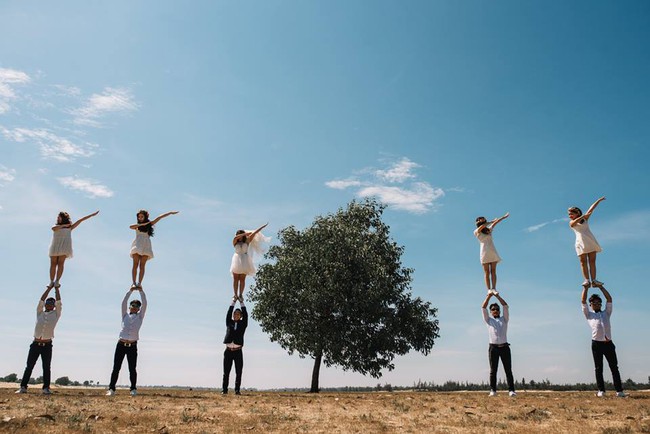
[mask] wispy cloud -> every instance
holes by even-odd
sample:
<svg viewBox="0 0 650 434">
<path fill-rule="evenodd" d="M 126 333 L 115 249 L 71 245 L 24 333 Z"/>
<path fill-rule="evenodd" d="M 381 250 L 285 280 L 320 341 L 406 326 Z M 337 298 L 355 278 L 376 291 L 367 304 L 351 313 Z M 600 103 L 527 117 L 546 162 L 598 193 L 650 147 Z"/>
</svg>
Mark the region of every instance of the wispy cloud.
<svg viewBox="0 0 650 434">
<path fill-rule="evenodd" d="M 81 91 L 82 90 L 77 87 L 73 86 L 68 86 L 57 84 L 58 85 L 53 85 L 59 95 L 75 97 L 77 97 L 81 95 Z"/>
<path fill-rule="evenodd" d="M 115 194 L 106 186 L 101 184 L 95 180 L 76 177 L 61 177 L 57 179 L 64 187 L 86 193 L 87 196 L 91 198 L 110 198 Z"/>
<path fill-rule="evenodd" d="M 24 72 L 12 69 L 0 68 L 0 114 L 8 112 L 11 108 L 10 101 L 16 99 L 17 96 L 13 85 L 28 83 L 32 79 Z"/>
<path fill-rule="evenodd" d="M 0 164 L 0 181 L 10 182 L 14 180 L 16 171 L 15 169 L 8 168 L 5 166 Z"/>
<path fill-rule="evenodd" d="M 337 180 L 327 181 L 325 184 L 326 186 L 334 189 L 338 189 L 342 190 L 347 188 L 349 187 L 360 186 L 361 182 L 355 179 L 351 179 Z"/>
<path fill-rule="evenodd" d="M 91 95 L 82 107 L 71 111 L 75 118 L 74 121 L 77 124 L 97 127 L 101 126 L 99 119 L 111 113 L 125 113 L 137 110 L 138 106 L 129 90 L 124 88 L 116 88 L 106 87 L 101 94 L 95 94 Z"/>
<path fill-rule="evenodd" d="M 358 191 L 358 195 L 362 197 L 377 196 L 380 201 L 393 208 L 398 210 L 402 210 L 418 214 L 424 213 L 430 210 L 436 200 L 444 196 L 444 191 L 439 188 L 434 188 L 424 182 L 418 182 L 413 184 L 410 188 L 404 188 L 378 185 L 365 187 Z"/>
<path fill-rule="evenodd" d="M 391 183 L 401 183 L 409 179 L 417 177 L 412 172 L 414 168 L 421 167 L 407 158 L 402 158 L 401 160 L 393 164 L 392 167 L 386 170 L 378 170 L 375 172 L 378 178 Z"/>
<path fill-rule="evenodd" d="M 560 219 L 556 219 L 538 224 L 530 226 L 524 229 L 524 231 L 529 233 L 537 231 L 542 228 L 550 224 L 560 223 L 561 222 L 566 222 L 570 219 L 566 218 L 558 218 Z"/>
<path fill-rule="evenodd" d="M 414 172 L 420 165 L 406 158 L 402 158 L 390 164 L 388 168 L 371 170 L 363 169 L 360 176 L 328 181 L 324 184 L 330 188 L 342 190 L 353 187 L 358 197 L 376 197 L 383 203 L 394 209 L 419 214 L 425 213 L 434 208 L 437 200 L 444 197 L 445 193 L 443 189 L 435 187 L 424 181 L 417 181 L 417 176 Z M 405 184 L 399 186 L 393 184 Z"/>
<path fill-rule="evenodd" d="M 64 162 L 68 162 L 73 161 L 77 158 L 85 158 L 90 157 L 95 154 L 95 150 L 98 146 L 95 144 L 87 142 L 83 143 L 75 143 L 68 139 L 57 135 L 46 129 L 38 129 L 16 128 L 11 130 L 4 127 L 0 126 L 0 132 L 9 140 L 20 143 L 29 142 L 35 143 L 39 146 L 41 154 L 44 158 L 48 158 Z"/>
</svg>

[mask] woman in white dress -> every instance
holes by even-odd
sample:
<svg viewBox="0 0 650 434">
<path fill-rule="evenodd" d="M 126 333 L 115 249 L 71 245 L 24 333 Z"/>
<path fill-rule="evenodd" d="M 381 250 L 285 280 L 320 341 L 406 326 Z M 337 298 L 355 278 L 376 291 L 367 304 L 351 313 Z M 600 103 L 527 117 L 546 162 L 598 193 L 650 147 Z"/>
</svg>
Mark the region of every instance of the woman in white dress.
<svg viewBox="0 0 650 434">
<path fill-rule="evenodd" d="M 233 276 L 233 286 L 234 296 L 241 302 L 243 302 L 243 294 L 246 276 L 255 274 L 256 270 L 252 257 L 254 252 L 259 254 L 263 251 L 261 243 L 270 241 L 270 238 L 264 236 L 260 231 L 268 225 L 268 223 L 253 231 L 238 230 L 232 242 L 235 251 L 232 257 L 230 271 Z"/>
<path fill-rule="evenodd" d="M 493 242 L 492 235 L 492 231 L 497 224 L 510 216 L 508 212 L 504 216 L 490 221 L 481 216 L 476 218 L 476 227 L 474 234 L 477 238 L 480 244 L 480 258 L 484 273 L 485 282 L 488 292 L 496 291 L 497 278 L 496 271 L 497 263 L 501 261 Z"/>
<path fill-rule="evenodd" d="M 55 287 L 60 288 L 60 282 L 64 269 L 65 259 L 73 257 L 73 253 L 71 235 L 71 231 L 75 229 L 82 222 L 98 214 L 98 211 L 83 217 L 72 224 L 68 213 L 63 211 L 58 214 L 56 224 L 52 227 L 53 235 L 52 241 L 49 249 L 50 265 L 49 273 L 50 283 L 46 286 L 49 288 Z"/>
<path fill-rule="evenodd" d="M 131 246 L 130 255 L 133 259 L 132 274 L 132 289 L 138 288 L 142 288 L 142 283 L 145 273 L 145 268 L 146 262 L 154 257 L 150 237 L 154 236 L 154 225 L 167 216 L 178 213 L 178 211 L 173 211 L 162 214 L 150 222 L 148 210 L 140 210 L 137 214 L 137 224 L 131 225 L 130 228 L 136 230 L 136 236 Z M 139 279 L 136 279 L 139 271 Z"/>
<path fill-rule="evenodd" d="M 591 286 L 596 287 L 602 286 L 603 282 L 596 280 L 596 257 L 597 253 L 603 251 L 595 238 L 588 225 L 588 221 L 598 204 L 603 201 L 606 197 L 601 197 L 594 202 L 584 215 L 579 207 L 572 207 L 568 209 L 568 215 L 570 220 L 569 225 L 576 235 L 575 248 L 580 261 L 581 269 L 584 279 L 582 285 L 587 288 Z"/>
</svg>

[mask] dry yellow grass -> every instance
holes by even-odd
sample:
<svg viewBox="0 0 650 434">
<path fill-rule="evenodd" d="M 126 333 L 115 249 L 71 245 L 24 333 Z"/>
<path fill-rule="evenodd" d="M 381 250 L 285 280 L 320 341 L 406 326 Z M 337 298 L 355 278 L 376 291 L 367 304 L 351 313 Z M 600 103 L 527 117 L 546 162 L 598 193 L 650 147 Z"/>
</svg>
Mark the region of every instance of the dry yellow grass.
<svg viewBox="0 0 650 434">
<path fill-rule="evenodd" d="M 238 397 L 233 394 L 222 396 L 216 392 L 141 388 L 139 397 L 131 398 L 126 390 L 119 390 L 115 397 L 105 397 L 103 389 L 57 388 L 51 397 L 40 395 L 40 389 L 32 387 L 27 395 L 15 395 L 12 389 L 0 388 L 0 432 L 36 433 L 109 432 L 196 433 L 234 432 L 377 433 L 385 432 L 442 433 L 482 432 L 487 433 L 519 432 L 572 433 L 650 433 L 650 392 L 632 392 L 629 398 L 596 398 L 592 392 L 522 392 L 514 399 L 501 392 L 496 398 L 488 398 L 486 393 L 471 392 L 441 393 L 416 392 L 372 393 L 327 393 L 317 394 L 274 392 L 250 392 Z"/>
</svg>

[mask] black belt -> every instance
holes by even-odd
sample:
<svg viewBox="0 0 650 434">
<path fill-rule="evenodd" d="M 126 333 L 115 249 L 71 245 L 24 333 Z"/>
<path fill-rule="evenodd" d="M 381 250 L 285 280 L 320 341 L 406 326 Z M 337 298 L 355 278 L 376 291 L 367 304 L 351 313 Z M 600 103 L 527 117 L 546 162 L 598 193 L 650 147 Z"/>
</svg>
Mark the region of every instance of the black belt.
<svg viewBox="0 0 650 434">
<path fill-rule="evenodd" d="M 121 340 L 119 340 L 118 343 L 125 347 L 137 346 L 137 341 L 131 342 L 125 342 Z"/>
<path fill-rule="evenodd" d="M 33 344 L 35 344 L 39 346 L 45 346 L 52 345 L 52 341 L 46 342 L 33 341 Z"/>
<path fill-rule="evenodd" d="M 496 347 L 501 348 L 506 347 L 511 345 L 509 343 L 505 343 L 503 344 L 490 344 L 491 347 Z"/>
</svg>

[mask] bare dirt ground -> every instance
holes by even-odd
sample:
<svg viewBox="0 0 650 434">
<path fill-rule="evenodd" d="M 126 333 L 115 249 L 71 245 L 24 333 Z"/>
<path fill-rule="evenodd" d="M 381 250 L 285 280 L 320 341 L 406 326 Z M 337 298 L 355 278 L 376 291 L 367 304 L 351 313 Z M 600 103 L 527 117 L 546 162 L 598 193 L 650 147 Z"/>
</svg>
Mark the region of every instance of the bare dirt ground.
<svg viewBox="0 0 650 434">
<path fill-rule="evenodd" d="M 34 433 L 111 432 L 189 433 L 246 432 L 364 433 L 401 432 L 424 433 L 502 433 L 506 432 L 585 433 L 650 433 L 650 391 L 632 392 L 628 398 L 615 398 L 611 392 L 604 398 L 598 398 L 591 392 L 519 392 L 517 397 L 510 399 L 504 391 L 492 398 L 480 392 L 433 392 L 324 393 L 318 394 L 280 392 L 245 392 L 241 397 L 231 393 L 223 397 L 218 392 L 142 388 L 138 397 L 130 397 L 127 390 L 119 390 L 115 397 L 106 397 L 101 388 L 54 388 L 52 396 L 42 396 L 39 388 L 31 387 L 28 394 L 14 395 L 14 389 L 0 388 L 0 432 Z"/>
</svg>

